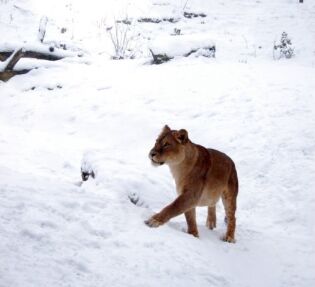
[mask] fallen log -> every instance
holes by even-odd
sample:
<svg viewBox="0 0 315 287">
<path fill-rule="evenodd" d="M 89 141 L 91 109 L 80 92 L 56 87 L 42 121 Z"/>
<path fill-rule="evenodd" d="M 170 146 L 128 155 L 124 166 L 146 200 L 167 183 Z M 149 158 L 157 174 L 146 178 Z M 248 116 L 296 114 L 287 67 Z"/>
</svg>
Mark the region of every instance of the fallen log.
<svg viewBox="0 0 315 287">
<path fill-rule="evenodd" d="M 67 55 L 60 53 L 53 47 L 45 47 L 45 50 L 41 49 L 40 51 L 36 51 L 28 49 L 20 49 L 15 51 L 11 49 L 4 51 L 0 51 L 0 60 L 4 63 L 0 63 L 0 81 L 7 81 L 16 75 L 19 75 L 27 73 L 32 69 L 13 70 L 15 66 L 21 58 L 31 58 L 35 59 L 44 60 L 54 61 L 59 60 L 67 56 Z"/>
<path fill-rule="evenodd" d="M 27 50 L 24 51 L 24 56 L 22 57 L 29 58 L 33 58 L 42 60 L 46 60 L 53 61 L 62 59 L 64 57 L 60 55 L 54 54 L 54 47 L 50 47 L 48 52 L 43 52 Z M 8 59 L 14 52 L 15 51 L 11 50 L 9 51 L 0 51 L 0 61 L 4 61 Z"/>
</svg>

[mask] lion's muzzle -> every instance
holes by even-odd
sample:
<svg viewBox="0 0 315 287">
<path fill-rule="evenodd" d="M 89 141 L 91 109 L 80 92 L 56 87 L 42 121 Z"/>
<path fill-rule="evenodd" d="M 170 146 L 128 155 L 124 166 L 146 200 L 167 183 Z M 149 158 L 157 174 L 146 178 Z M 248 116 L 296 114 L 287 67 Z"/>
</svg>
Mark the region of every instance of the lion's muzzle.
<svg viewBox="0 0 315 287">
<path fill-rule="evenodd" d="M 164 163 L 165 162 L 161 162 L 157 159 L 158 153 L 153 149 L 152 149 L 149 154 L 149 157 L 153 165 L 163 165 Z"/>
</svg>

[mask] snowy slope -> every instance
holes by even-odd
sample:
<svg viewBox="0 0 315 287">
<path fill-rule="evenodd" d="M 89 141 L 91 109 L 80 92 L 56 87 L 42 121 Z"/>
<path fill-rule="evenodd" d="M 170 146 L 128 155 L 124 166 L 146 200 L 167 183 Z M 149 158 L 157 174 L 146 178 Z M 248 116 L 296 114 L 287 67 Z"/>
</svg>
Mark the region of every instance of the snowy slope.
<svg viewBox="0 0 315 287">
<path fill-rule="evenodd" d="M 86 57 L 43 64 L 42 68 L 0 84 L 0 286 L 231 286 L 235 287 L 256 286 L 312 286 L 315 282 L 314 212 L 315 208 L 314 184 L 315 134 L 315 69 L 315 5 L 309 1 L 302 5 L 290 0 L 275 1 L 188 1 L 188 11 L 207 13 L 204 25 L 197 19 L 183 19 L 176 24 L 185 34 L 208 33 L 217 46 L 216 59 L 182 58 L 157 66 L 149 65 L 149 58 L 115 61 L 99 53 L 110 48 L 105 35 L 98 37 L 97 20 L 127 13 L 131 17 L 179 17 L 186 1 L 106 1 L 103 15 L 98 2 L 88 8 L 78 1 L 57 1 L 54 7 L 46 3 L 25 0 L 0 2 L 0 31 L 5 37 L 4 43 L 35 42 L 38 22 L 42 15 L 49 12 L 55 24 L 51 24 L 50 41 L 58 40 L 57 25 L 71 18 L 79 28 L 66 40 L 86 51 Z M 225 230 L 223 209 L 220 202 L 218 209 L 218 227 L 212 232 L 205 227 L 206 209 L 199 207 L 197 220 L 201 239 L 187 235 L 185 219 L 181 215 L 158 229 L 149 228 L 142 222 L 175 198 L 174 184 L 167 167 L 152 168 L 147 155 L 162 127 L 167 122 L 173 129 L 186 128 L 192 141 L 224 151 L 235 160 L 240 180 L 237 217 L 236 244 L 223 243 L 220 239 Z M 295 44 L 296 56 L 289 60 L 273 61 L 272 56 L 273 41 L 285 28 Z M 141 25 L 143 34 L 156 38 L 173 32 L 174 25 L 170 23 Z M 98 172 L 96 178 L 80 184 L 80 167 L 82 158 L 87 158 Z M 13 5 L 26 8 L 23 18 Z M 4 10 L 15 15 L 12 23 Z M 147 37 L 141 48 L 145 52 Z"/>
</svg>

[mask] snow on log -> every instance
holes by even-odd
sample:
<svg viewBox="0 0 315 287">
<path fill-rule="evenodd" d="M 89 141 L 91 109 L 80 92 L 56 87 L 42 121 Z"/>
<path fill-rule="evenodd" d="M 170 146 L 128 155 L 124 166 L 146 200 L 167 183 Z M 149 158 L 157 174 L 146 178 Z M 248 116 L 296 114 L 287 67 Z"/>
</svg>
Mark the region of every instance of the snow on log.
<svg viewBox="0 0 315 287">
<path fill-rule="evenodd" d="M 51 47 L 52 52 L 48 50 L 47 52 L 29 51 L 24 51 L 23 56 L 25 58 L 32 58 L 36 59 L 43 60 L 55 61 L 64 58 L 63 56 L 56 54 L 53 53 L 54 48 Z M 0 51 L 0 60 L 4 61 L 11 56 L 14 52 L 15 51 Z"/>
<path fill-rule="evenodd" d="M 8 46 L 0 47 L 0 60 L 2 63 L 0 61 L 0 81 L 7 81 L 11 78 L 16 75 L 24 74 L 30 71 L 32 69 L 14 70 L 14 68 L 18 61 L 22 58 L 32 58 L 40 60 L 45 60 L 54 61 L 62 59 L 68 57 L 79 56 L 77 54 L 52 47 L 33 45 L 28 45 L 24 47 L 17 50 L 12 47 L 13 46 Z"/>
<path fill-rule="evenodd" d="M 52 61 L 59 60 L 66 57 L 71 57 L 80 56 L 79 54 L 74 52 L 56 48 L 52 46 L 47 46 L 40 44 L 36 44 L 32 45 L 28 44 L 27 45 L 23 45 L 24 55 L 24 57 L 30 58 L 34 58 L 43 60 L 47 60 Z M 4 61 L 12 55 L 12 54 L 16 49 L 17 45 L 11 45 L 5 44 L 7 45 L 0 45 L 0 61 Z"/>
<path fill-rule="evenodd" d="M 153 58 L 153 64 L 160 64 L 168 61 L 176 57 L 187 57 L 193 55 L 197 56 L 210 57 L 215 57 L 215 52 L 216 50 L 214 42 L 206 35 L 180 35 L 176 36 L 160 37 L 154 40 L 151 44 L 149 48 Z"/>
</svg>

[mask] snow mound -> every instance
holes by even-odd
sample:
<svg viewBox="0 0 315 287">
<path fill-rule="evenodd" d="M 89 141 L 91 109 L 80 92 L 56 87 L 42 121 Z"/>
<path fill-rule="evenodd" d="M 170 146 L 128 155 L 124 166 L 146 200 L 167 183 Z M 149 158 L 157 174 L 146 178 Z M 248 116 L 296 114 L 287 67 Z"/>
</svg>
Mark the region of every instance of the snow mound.
<svg viewBox="0 0 315 287">
<path fill-rule="evenodd" d="M 150 50 L 156 55 L 160 54 L 161 55 L 165 54 L 169 57 L 173 58 L 179 56 L 188 56 L 190 53 L 198 51 L 200 49 L 215 49 L 215 44 L 209 35 L 205 34 L 193 34 L 191 35 L 165 36 L 161 36 L 152 41 L 149 45 Z"/>
</svg>

